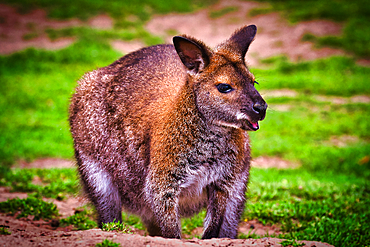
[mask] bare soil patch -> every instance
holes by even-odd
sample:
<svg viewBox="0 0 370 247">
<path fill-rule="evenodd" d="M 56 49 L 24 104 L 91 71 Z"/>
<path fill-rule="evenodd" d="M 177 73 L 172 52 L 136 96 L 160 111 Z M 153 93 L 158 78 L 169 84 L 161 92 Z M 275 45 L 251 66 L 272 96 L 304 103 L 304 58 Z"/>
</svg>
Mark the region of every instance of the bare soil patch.
<svg viewBox="0 0 370 247">
<path fill-rule="evenodd" d="M 13 167 L 16 168 L 40 168 L 44 169 L 53 168 L 71 168 L 75 166 L 75 162 L 73 160 L 69 160 L 57 158 L 41 158 L 29 163 L 23 160 L 19 160 Z"/>
<path fill-rule="evenodd" d="M 285 160 L 282 159 L 278 157 L 271 157 L 261 156 L 254 159 L 252 159 L 251 164 L 252 167 L 263 168 L 276 168 L 280 169 L 297 168 L 301 165 L 300 164 Z"/>
<path fill-rule="evenodd" d="M 74 39 L 72 38 L 63 38 L 52 41 L 45 34 L 44 30 L 48 28 L 62 28 L 64 27 L 81 25 L 81 22 L 77 20 L 61 21 L 49 20 L 46 16 L 46 12 L 42 10 L 35 10 L 30 13 L 23 15 L 19 14 L 16 9 L 7 5 L 0 4 L 0 15 L 3 19 L 0 23 L 0 54 L 9 54 L 29 47 L 33 47 L 53 50 L 54 49 L 61 49 L 73 43 Z"/>
<path fill-rule="evenodd" d="M 348 135 L 345 135 L 341 136 L 334 136 L 330 137 L 330 140 L 325 144 L 332 145 L 338 147 L 344 147 L 348 146 L 361 142 L 361 140 L 359 137 L 355 136 Z"/>
<path fill-rule="evenodd" d="M 289 23 L 278 14 L 274 13 L 252 17 L 248 17 L 248 13 L 254 8 L 265 6 L 255 2 L 250 2 L 233 0 L 231 1 L 222 1 L 208 9 L 189 14 L 173 14 L 162 16 L 156 16 L 146 26 L 149 31 L 160 36 L 164 37 L 167 42 L 171 42 L 172 33 L 187 34 L 193 36 L 203 41 L 213 47 L 229 37 L 232 32 L 244 25 L 253 24 L 257 25 L 258 31 L 255 42 L 251 45 L 247 55 L 247 60 L 250 65 L 256 65 L 260 59 L 283 54 L 287 55 L 292 61 L 305 60 L 310 60 L 335 55 L 344 55 L 343 51 L 336 49 L 326 48 L 316 49 L 311 42 L 302 42 L 301 40 L 304 34 L 311 33 L 318 36 L 329 35 L 340 35 L 342 31 L 343 25 L 336 23 L 322 20 L 316 21 L 302 22 L 294 25 Z M 237 10 L 218 18 L 212 19 L 209 16 L 210 11 L 219 10 L 226 7 L 236 7 Z"/>
<path fill-rule="evenodd" d="M 9 54 L 31 47 L 52 50 L 60 49 L 70 45 L 76 40 L 73 38 L 61 38 L 51 41 L 46 35 L 45 30 L 49 28 L 56 29 L 78 26 L 88 25 L 94 28 L 101 29 L 111 29 L 113 26 L 113 20 L 109 17 L 105 15 L 100 15 L 90 19 L 86 22 L 83 22 L 77 19 L 71 19 L 66 21 L 52 20 L 48 19 L 45 10 L 35 10 L 27 14 L 22 15 L 17 12 L 15 8 L 4 4 L 0 4 L 0 14 L 1 18 L 0 25 L 0 54 Z"/>
<path fill-rule="evenodd" d="M 123 53 L 124 54 L 126 54 L 137 50 L 145 46 L 142 42 L 138 41 L 132 41 L 128 42 L 120 40 L 115 40 L 110 43 L 114 49 Z"/>
<path fill-rule="evenodd" d="M 261 90 L 260 93 L 264 98 L 273 98 L 286 97 L 293 98 L 298 96 L 298 92 L 295 91 L 290 89 L 278 89 L 276 90 Z"/>
<path fill-rule="evenodd" d="M 342 104 L 359 103 L 363 103 L 367 104 L 370 103 L 370 96 L 366 95 L 357 95 L 350 97 L 344 97 L 330 96 L 318 95 L 314 97 L 316 100 L 325 102 L 329 102 L 333 104 L 341 105 Z"/>
</svg>

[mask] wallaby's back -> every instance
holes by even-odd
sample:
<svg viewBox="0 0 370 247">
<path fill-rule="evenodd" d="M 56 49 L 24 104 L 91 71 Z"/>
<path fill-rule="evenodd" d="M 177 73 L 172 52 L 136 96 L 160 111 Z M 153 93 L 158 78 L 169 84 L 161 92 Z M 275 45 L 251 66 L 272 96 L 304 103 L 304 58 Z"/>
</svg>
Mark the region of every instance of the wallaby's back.
<svg viewBox="0 0 370 247">
<path fill-rule="evenodd" d="M 113 175 L 115 179 L 123 182 L 119 184 L 113 184 L 109 186 L 117 186 L 121 193 L 131 193 L 130 197 L 137 198 L 125 206 L 130 210 L 140 214 L 144 201 L 137 189 L 143 186 L 143 180 L 137 179 L 145 176 L 148 163 L 149 153 L 148 146 L 150 139 L 149 135 L 155 118 L 159 116 L 160 112 L 174 103 L 177 94 L 185 80 L 186 73 L 173 45 L 160 45 L 142 49 L 127 55 L 108 66 L 86 74 L 80 82 L 72 101 L 70 114 L 71 130 L 73 134 L 77 159 L 82 178 L 89 181 L 88 177 L 92 167 L 96 167 L 103 171 L 107 170 L 108 174 L 100 175 L 101 171 L 92 170 L 97 174 L 95 180 L 101 177 Z M 84 183 L 86 191 L 92 196 L 90 192 L 98 181 L 92 181 Z M 87 159 L 93 160 L 98 158 L 93 165 L 83 161 Z M 90 198 L 97 202 L 100 198 Z"/>
<path fill-rule="evenodd" d="M 80 82 L 75 97 L 85 95 L 87 91 L 94 93 L 96 98 L 89 98 L 90 101 L 101 101 L 96 103 L 108 102 L 101 107 L 111 107 L 105 109 L 111 114 L 115 115 L 119 112 L 125 116 L 135 117 L 135 115 L 141 118 L 145 115 L 151 114 L 149 105 L 158 103 L 162 104 L 167 100 L 174 100 L 179 90 L 185 81 L 186 73 L 173 45 L 158 45 L 139 50 L 125 56 L 108 66 L 89 73 Z M 82 108 L 84 104 L 80 104 Z"/>
<path fill-rule="evenodd" d="M 193 38 L 179 36 L 174 38 L 174 45 L 161 45 L 145 48 L 127 55 L 108 66 L 86 74 L 80 82 L 72 99 L 70 110 L 70 120 L 71 130 L 74 140 L 75 154 L 82 182 L 99 215 L 99 224 L 116 220 L 121 221 L 121 208 L 140 215 L 150 234 L 168 237 L 180 237 L 179 217 L 192 215 L 207 206 L 207 214 L 203 238 L 220 237 L 236 237 L 237 224 L 244 207 L 245 195 L 249 172 L 250 153 L 248 136 L 245 130 L 255 130 L 259 129 L 258 122 L 264 118 L 267 106 L 254 87 L 254 77 L 245 66 L 244 56 L 256 32 L 255 26 L 248 26 L 237 31 L 230 39 L 213 50 Z"/>
</svg>

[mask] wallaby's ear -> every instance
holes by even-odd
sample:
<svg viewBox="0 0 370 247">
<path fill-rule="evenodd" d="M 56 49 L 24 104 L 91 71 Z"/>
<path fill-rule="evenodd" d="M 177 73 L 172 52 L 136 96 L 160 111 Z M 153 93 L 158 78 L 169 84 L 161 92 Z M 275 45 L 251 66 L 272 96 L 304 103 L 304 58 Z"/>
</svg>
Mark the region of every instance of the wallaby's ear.
<svg viewBox="0 0 370 247">
<path fill-rule="evenodd" d="M 204 69 L 209 63 L 209 56 L 207 52 L 207 48 L 202 44 L 181 36 L 175 36 L 173 39 L 174 46 L 182 62 L 190 72 L 197 73 Z"/>
<path fill-rule="evenodd" d="M 238 30 L 226 41 L 226 45 L 231 48 L 238 54 L 240 55 L 243 60 L 249 47 L 252 42 L 253 41 L 257 31 L 257 27 L 254 25 L 250 25 L 242 28 Z"/>
</svg>

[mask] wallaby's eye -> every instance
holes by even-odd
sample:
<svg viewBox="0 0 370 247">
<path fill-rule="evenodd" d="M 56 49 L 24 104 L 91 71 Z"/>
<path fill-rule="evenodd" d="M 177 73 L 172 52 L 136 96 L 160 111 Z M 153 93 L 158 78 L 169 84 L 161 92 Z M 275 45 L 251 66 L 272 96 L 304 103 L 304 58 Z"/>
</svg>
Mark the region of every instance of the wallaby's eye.
<svg viewBox="0 0 370 247">
<path fill-rule="evenodd" d="M 232 85 L 222 83 L 220 84 L 219 84 L 216 86 L 219 92 L 222 93 L 228 93 L 234 90 L 233 89 L 231 86 Z"/>
</svg>

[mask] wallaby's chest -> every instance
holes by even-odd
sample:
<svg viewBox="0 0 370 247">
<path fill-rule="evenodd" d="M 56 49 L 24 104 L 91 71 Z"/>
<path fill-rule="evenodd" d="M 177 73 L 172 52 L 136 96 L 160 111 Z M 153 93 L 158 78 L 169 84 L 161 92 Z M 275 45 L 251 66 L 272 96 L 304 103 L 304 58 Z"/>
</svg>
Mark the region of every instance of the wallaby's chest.
<svg viewBox="0 0 370 247">
<path fill-rule="evenodd" d="M 179 159 L 179 166 L 183 167 L 185 175 L 180 185 L 182 189 L 182 193 L 185 197 L 187 194 L 200 195 L 207 185 L 213 183 L 217 183 L 226 179 L 237 169 L 239 169 L 243 164 L 243 162 L 238 154 L 244 152 L 241 147 L 239 147 L 229 135 L 212 134 L 205 137 L 200 138 L 196 144 L 184 155 Z"/>
</svg>

